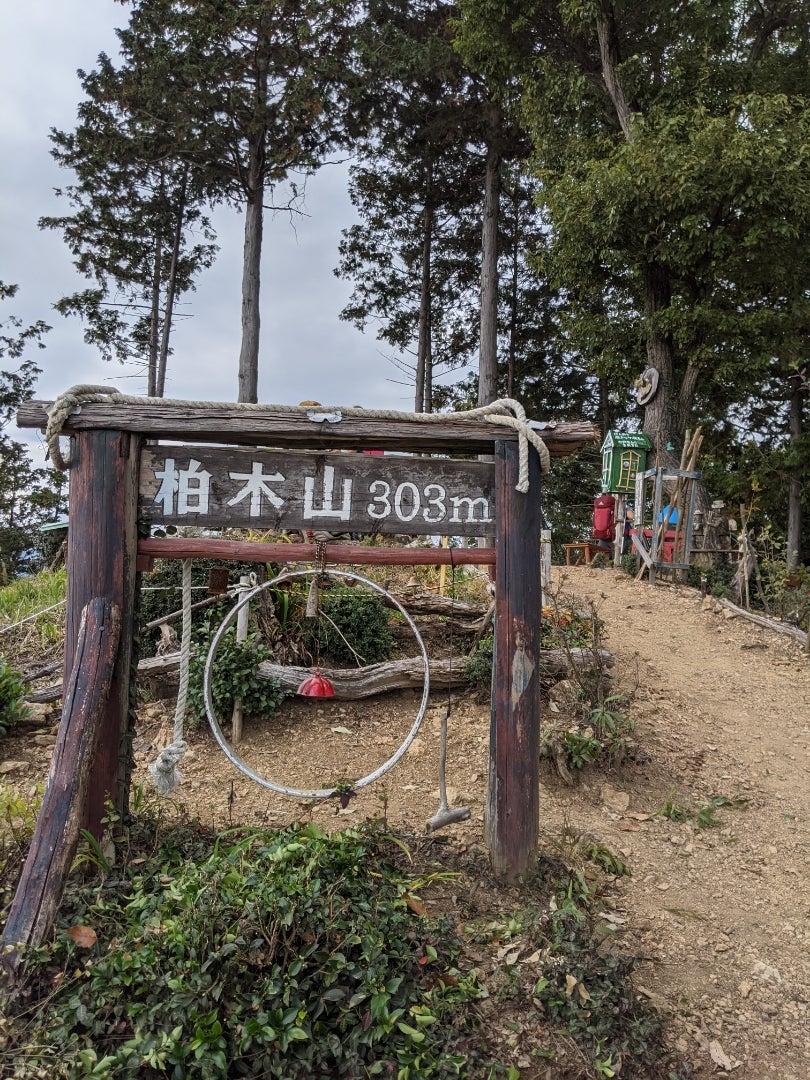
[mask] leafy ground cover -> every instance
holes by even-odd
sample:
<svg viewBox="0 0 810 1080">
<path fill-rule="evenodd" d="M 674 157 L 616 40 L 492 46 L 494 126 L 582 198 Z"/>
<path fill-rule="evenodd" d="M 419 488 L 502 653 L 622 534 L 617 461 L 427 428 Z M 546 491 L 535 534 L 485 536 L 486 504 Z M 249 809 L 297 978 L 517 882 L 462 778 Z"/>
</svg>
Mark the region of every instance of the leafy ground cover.
<svg viewBox="0 0 810 1080">
<path fill-rule="evenodd" d="M 444 888 L 464 896 L 487 871 L 483 854 L 467 854 L 461 864 L 442 843 L 406 843 L 379 821 L 329 834 L 310 822 L 273 832 L 238 829 L 219 835 L 195 822 L 141 807 L 115 870 L 86 851 L 65 895 L 54 940 L 27 957 L 24 987 L 2 1022 L 2 1075 L 13 1077 L 277 1077 L 286 1080 L 342 1077 L 483 1078 L 540 1076 L 540 1065 L 559 1059 L 558 1076 L 686 1076 L 663 1047 L 661 1022 L 626 980 L 636 961 L 615 950 L 598 918 L 600 890 L 610 876 L 586 858 L 540 860 L 536 874 L 515 893 L 503 886 L 501 914 L 481 921 L 472 905 L 462 904 L 463 920 L 441 908 Z M 498 945 L 494 967 L 475 964 L 476 950 L 484 942 Z M 525 1068 L 510 1065 L 515 1031 L 523 1032 Z M 6 872 L 18 870 L 17 860 L 6 860 Z"/>
</svg>

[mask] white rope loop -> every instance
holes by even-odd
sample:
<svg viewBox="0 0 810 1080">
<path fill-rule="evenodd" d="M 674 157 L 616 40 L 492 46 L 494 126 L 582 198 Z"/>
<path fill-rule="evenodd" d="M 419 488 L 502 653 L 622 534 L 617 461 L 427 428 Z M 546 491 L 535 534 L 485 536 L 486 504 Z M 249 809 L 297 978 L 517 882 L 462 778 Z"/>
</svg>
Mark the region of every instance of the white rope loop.
<svg viewBox="0 0 810 1080">
<path fill-rule="evenodd" d="M 116 388 L 92 384 L 77 384 L 67 390 L 56 399 L 49 410 L 45 434 L 49 456 L 56 468 L 66 472 L 71 462 L 62 455 L 59 441 L 59 437 L 66 420 L 72 411 L 83 404 L 120 397 L 120 393 Z"/>
<path fill-rule="evenodd" d="M 158 793 L 165 796 L 171 795 L 183 780 L 177 767 L 187 748 L 184 738 L 184 720 L 187 703 L 191 646 L 192 621 L 191 616 L 191 576 L 192 564 L 190 558 L 182 561 L 182 602 L 183 614 L 180 661 L 180 678 L 174 720 L 172 743 L 163 749 L 148 770 Z"/>
<path fill-rule="evenodd" d="M 515 399 L 503 398 L 484 406 L 469 410 L 447 413 L 413 413 L 404 411 L 364 409 L 359 407 L 319 406 L 320 413 L 338 416 L 361 417 L 376 419 L 418 421 L 424 423 L 469 422 L 480 420 L 509 428 L 517 433 L 519 448 L 519 476 L 516 489 L 524 494 L 529 490 L 528 467 L 528 444 L 532 445 L 539 455 L 542 473 L 550 471 L 550 456 L 543 439 L 529 426 L 523 406 Z M 49 454 L 55 466 L 63 470 L 69 467 L 59 448 L 59 435 L 70 413 L 83 404 L 107 401 L 112 404 L 156 405 L 175 408 L 223 410 L 223 402 L 169 399 L 153 397 L 124 395 L 113 388 L 82 384 L 72 387 L 56 399 L 50 409 L 46 432 Z M 293 416 L 309 415 L 313 406 L 272 405 L 253 403 L 229 403 L 226 408 L 242 412 L 271 410 Z"/>
</svg>

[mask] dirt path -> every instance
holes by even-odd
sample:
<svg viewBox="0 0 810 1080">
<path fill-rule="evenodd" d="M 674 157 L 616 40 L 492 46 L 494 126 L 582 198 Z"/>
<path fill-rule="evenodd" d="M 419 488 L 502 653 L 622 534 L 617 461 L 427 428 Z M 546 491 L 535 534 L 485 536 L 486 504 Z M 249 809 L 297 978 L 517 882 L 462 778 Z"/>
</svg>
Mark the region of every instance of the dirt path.
<svg viewBox="0 0 810 1080">
<path fill-rule="evenodd" d="M 670 1017 L 678 1046 L 694 1064 L 699 1078 L 731 1072 L 739 1078 L 803 1080 L 810 1074 L 808 833 L 810 672 L 806 656 L 789 639 L 706 607 L 694 590 L 636 584 L 626 574 L 581 568 L 568 571 L 562 590 L 594 601 L 607 630 L 607 644 L 616 656 L 616 687 L 632 693 L 630 712 L 637 725 L 640 760 L 612 770 L 587 769 L 568 787 L 545 765 L 541 775 L 541 844 L 557 845 L 565 827 L 592 834 L 627 861 L 633 875 L 617 883 L 615 918 L 629 948 L 647 958 L 637 974 L 637 985 Z M 266 731 L 248 730 L 243 755 L 260 772 L 306 788 L 333 784 L 348 761 L 354 773 L 373 768 L 397 746 L 412 721 L 418 695 L 405 693 L 360 704 L 293 701 L 285 704 L 268 743 Z M 330 802 L 306 811 L 327 828 L 385 811 L 395 827 L 420 833 L 437 806 L 436 761 L 439 721 L 446 701 L 434 698 L 421 733 L 406 757 L 383 781 L 362 792 L 344 812 Z M 182 797 L 198 812 L 222 822 L 280 825 L 303 815 L 299 805 L 256 788 L 213 751 L 210 738 L 191 749 Z M 490 711 L 468 695 L 454 698 L 448 764 L 451 801 L 470 806 L 471 820 L 453 830 L 451 843 L 473 847 L 481 845 Z M 697 828 L 693 814 L 717 796 L 744 798 L 746 808 L 719 807 L 716 827 Z M 142 765 L 168 735 L 153 729 L 139 746 Z M 667 803 L 692 812 L 692 820 L 678 822 L 659 813 Z"/>
<path fill-rule="evenodd" d="M 613 570 L 569 570 L 562 589 L 595 601 L 616 660 L 616 690 L 630 691 L 640 753 L 636 761 L 614 769 L 588 768 L 566 787 L 545 763 L 541 772 L 541 846 L 554 850 L 566 828 L 592 834 L 626 861 L 633 875 L 616 883 L 612 919 L 628 949 L 647 958 L 635 976 L 637 987 L 670 1016 L 673 1039 L 694 1065 L 697 1079 L 729 1074 L 744 1080 L 803 1080 L 810 1075 L 808 834 L 810 671 L 806 656 L 788 639 L 704 607 L 694 591 L 638 584 Z M 205 732 L 192 739 L 178 798 L 206 822 L 278 826 L 310 816 L 327 829 L 385 812 L 395 828 L 420 835 L 438 805 L 436 774 L 439 722 L 447 701 L 435 696 L 417 740 L 395 769 L 340 810 L 334 801 L 307 806 L 263 790 L 234 769 Z M 413 721 L 419 694 L 405 691 L 361 704 L 289 700 L 271 721 L 247 724 L 243 755 L 261 774 L 301 787 L 324 787 L 371 770 L 392 753 Z M 464 849 L 482 845 L 490 708 L 461 693 L 453 696 L 448 757 L 449 800 L 470 806 L 471 820 L 443 834 L 444 841 Z M 22 787 L 45 775 L 55 735 L 19 729 L 4 741 L 0 772 Z M 144 707 L 135 742 L 140 782 L 157 750 L 171 740 L 171 701 Z M 719 807 L 716 827 L 698 828 L 693 815 L 714 796 L 746 798 L 747 808 Z M 692 811 L 691 820 L 677 821 L 659 813 L 667 803 Z"/>
<path fill-rule="evenodd" d="M 628 937 L 648 959 L 637 979 L 654 1001 L 673 1014 L 679 1045 L 696 1064 L 697 1076 L 718 1075 L 726 1062 L 738 1077 L 804 1080 L 810 1073 L 810 1031 L 808 1027 L 810 912 L 808 801 L 810 790 L 810 668 L 804 655 L 786 639 L 742 620 L 705 610 L 694 591 L 635 584 L 627 575 L 583 569 L 569 572 L 570 588 L 595 601 L 609 631 L 609 646 L 617 657 L 617 683 L 626 687 L 638 683 L 632 706 L 640 745 L 652 756 L 648 764 L 627 766 L 610 778 L 584 778 L 574 791 L 548 788 L 544 826 L 567 817 L 625 855 L 634 875 L 620 884 L 621 916 L 627 918 Z M 639 815 L 659 809 L 668 799 L 699 807 L 713 796 L 739 794 L 750 800 L 746 809 L 719 809 L 720 827 L 700 829 L 659 816 L 639 820 Z"/>
</svg>

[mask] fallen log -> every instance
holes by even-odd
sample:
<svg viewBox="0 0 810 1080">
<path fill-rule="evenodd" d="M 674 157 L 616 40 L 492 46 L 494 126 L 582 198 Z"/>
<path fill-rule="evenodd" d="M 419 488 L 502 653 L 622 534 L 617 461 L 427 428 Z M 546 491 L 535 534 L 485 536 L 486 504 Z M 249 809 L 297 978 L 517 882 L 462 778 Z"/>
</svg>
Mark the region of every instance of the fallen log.
<svg viewBox="0 0 810 1080">
<path fill-rule="evenodd" d="M 350 700 L 364 698 L 392 690 L 422 687 L 423 665 L 420 658 L 414 657 L 351 669 L 318 669 L 333 683 L 336 698 Z M 557 680 L 569 677 L 573 673 L 586 674 L 598 668 L 602 670 L 613 666 L 614 658 L 608 650 L 601 649 L 596 652 L 586 648 L 573 648 L 569 650 L 542 650 L 540 654 L 540 674 L 542 679 Z M 467 682 L 467 655 L 460 655 L 452 658 L 432 659 L 430 663 L 432 689 L 441 689 L 464 686 Z M 314 668 L 299 666 L 287 666 L 265 661 L 259 665 L 259 678 L 278 678 L 283 688 L 294 692 L 303 680 L 312 675 Z M 179 652 L 162 656 L 142 659 L 138 666 L 139 675 L 151 676 L 171 673 L 179 669 Z"/>
<path fill-rule="evenodd" d="M 481 619 L 487 611 L 488 603 L 473 603 L 456 600 L 452 598 L 428 593 L 421 593 L 416 595 L 397 596 L 398 600 L 408 611 L 412 616 L 431 615 L 442 615 L 458 619 Z M 382 602 L 388 607 L 395 608 L 394 604 L 385 597 Z"/>
<path fill-rule="evenodd" d="M 57 700 L 61 698 L 63 693 L 63 687 L 61 683 L 53 684 L 40 690 L 29 693 L 24 696 L 24 701 L 32 703 L 49 703 Z"/>
<path fill-rule="evenodd" d="M 93 761 L 97 746 L 104 705 L 108 694 L 121 631 L 120 609 L 107 599 L 95 597 L 82 611 L 73 665 L 45 792 L 28 855 L 3 932 L 1 956 L 5 988 L 12 989 L 22 952 L 42 942 L 51 928 L 77 846 Z"/>
<path fill-rule="evenodd" d="M 807 648 L 808 642 L 808 634 L 796 626 L 770 617 L 762 616 L 741 607 L 726 599 L 720 598 L 715 601 L 723 608 L 757 625 L 773 631 L 793 638 Z"/>
<path fill-rule="evenodd" d="M 423 664 L 420 658 L 415 657 L 386 662 L 355 669 L 321 669 L 321 674 L 331 682 L 337 699 L 356 700 L 398 689 L 421 688 L 423 680 Z M 572 649 L 570 655 L 562 650 L 543 650 L 540 655 L 540 678 L 560 679 L 568 677 L 574 668 L 581 673 L 586 673 L 598 665 L 605 667 L 612 666 L 613 656 L 604 649 L 597 659 L 590 649 Z M 452 658 L 434 659 L 430 660 L 430 681 L 432 689 L 445 689 L 467 685 L 467 659 L 464 655 Z M 278 678 L 283 689 L 294 691 L 312 672 L 312 668 L 278 665 L 266 660 L 259 666 L 259 678 Z"/>
</svg>

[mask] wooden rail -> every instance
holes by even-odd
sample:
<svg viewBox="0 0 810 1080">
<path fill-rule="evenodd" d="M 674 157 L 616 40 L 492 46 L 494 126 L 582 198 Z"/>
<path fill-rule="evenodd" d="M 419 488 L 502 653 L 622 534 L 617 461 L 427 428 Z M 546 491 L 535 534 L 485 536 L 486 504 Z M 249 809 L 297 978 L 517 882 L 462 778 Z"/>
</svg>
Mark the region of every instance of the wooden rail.
<svg viewBox="0 0 810 1080">
<path fill-rule="evenodd" d="M 252 541 L 236 541 L 207 538 L 145 538 L 138 541 L 139 569 L 145 569 L 144 560 L 159 558 L 208 558 L 261 563 L 315 563 L 317 552 L 315 544 L 291 543 L 268 543 Z M 329 543 L 325 546 L 325 561 L 330 564 L 369 565 L 495 565 L 495 550 L 491 548 L 384 547 Z"/>
</svg>

